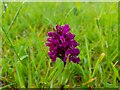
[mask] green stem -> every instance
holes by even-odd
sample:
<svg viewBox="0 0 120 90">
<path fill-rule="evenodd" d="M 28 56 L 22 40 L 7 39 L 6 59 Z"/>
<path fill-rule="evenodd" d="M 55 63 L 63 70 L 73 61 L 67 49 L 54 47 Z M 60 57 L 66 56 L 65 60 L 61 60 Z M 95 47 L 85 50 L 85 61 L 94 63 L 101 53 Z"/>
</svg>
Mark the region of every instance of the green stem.
<svg viewBox="0 0 120 90">
<path fill-rule="evenodd" d="M 2 26 L 2 31 L 3 31 L 7 39 L 11 45 L 15 53 L 18 58 L 18 59 L 22 64 L 23 65 L 24 65 L 21 60 L 15 49 L 15 48 L 12 42 L 7 35 Z M 24 66 L 26 70 L 27 70 L 25 66 Z"/>
</svg>

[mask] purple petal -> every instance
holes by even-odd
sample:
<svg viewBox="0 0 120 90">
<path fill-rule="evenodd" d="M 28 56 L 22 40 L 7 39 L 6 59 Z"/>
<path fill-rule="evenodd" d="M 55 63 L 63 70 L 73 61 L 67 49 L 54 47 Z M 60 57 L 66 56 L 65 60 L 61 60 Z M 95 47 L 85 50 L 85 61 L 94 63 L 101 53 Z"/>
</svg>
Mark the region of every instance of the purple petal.
<svg viewBox="0 0 120 90">
<path fill-rule="evenodd" d="M 79 57 L 73 57 L 75 56 L 71 57 L 70 56 L 70 61 L 73 61 L 75 63 L 79 63 L 80 61 Z"/>
<path fill-rule="evenodd" d="M 66 41 L 65 40 L 64 36 L 60 36 L 60 39 L 62 43 Z"/>
<path fill-rule="evenodd" d="M 56 55 L 52 52 L 48 52 L 49 55 L 53 62 L 57 61 L 56 60 Z"/>
<path fill-rule="evenodd" d="M 68 45 L 68 42 L 65 42 L 62 44 L 65 49 Z"/>
<path fill-rule="evenodd" d="M 68 33 L 67 36 L 68 39 L 74 39 L 75 35 L 70 33 Z"/>
<path fill-rule="evenodd" d="M 78 55 L 80 53 L 79 49 L 72 49 L 71 48 L 70 53 L 74 55 Z"/>
<path fill-rule="evenodd" d="M 75 47 L 79 45 L 75 40 L 71 40 L 69 43 L 70 46 L 74 46 Z"/>
<path fill-rule="evenodd" d="M 46 46 L 51 46 L 51 43 L 46 43 Z"/>
<path fill-rule="evenodd" d="M 52 32 L 48 32 L 48 36 L 50 37 L 54 36 L 54 33 Z"/>
<path fill-rule="evenodd" d="M 54 40 L 54 44 L 59 44 L 59 40 Z"/>
<path fill-rule="evenodd" d="M 58 24 L 56 27 L 57 30 L 60 30 L 61 28 L 60 24 L 59 26 Z"/>
<path fill-rule="evenodd" d="M 48 50 L 55 52 L 53 53 L 57 53 L 57 46 L 51 45 L 50 49 Z"/>
<path fill-rule="evenodd" d="M 76 62 L 79 63 L 80 62 L 80 58 L 76 58 Z"/>
<path fill-rule="evenodd" d="M 48 38 L 47 40 L 48 42 L 52 42 L 52 38 Z"/>
<path fill-rule="evenodd" d="M 70 31 L 69 25 L 67 24 L 61 27 L 64 29 L 64 33 L 68 33 L 66 32 Z"/>
</svg>

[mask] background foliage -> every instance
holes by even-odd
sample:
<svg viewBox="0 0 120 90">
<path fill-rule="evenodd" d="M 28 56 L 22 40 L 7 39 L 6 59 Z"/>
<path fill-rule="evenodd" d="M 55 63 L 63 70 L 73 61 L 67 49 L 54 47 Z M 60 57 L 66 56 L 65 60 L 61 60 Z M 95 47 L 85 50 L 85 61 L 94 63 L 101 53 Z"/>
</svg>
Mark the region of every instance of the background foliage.
<svg viewBox="0 0 120 90">
<path fill-rule="evenodd" d="M 0 67 L 2 61 L 2 69 L 0 77 L 0 81 L 2 82 L 2 88 L 14 88 L 18 87 L 25 88 L 44 88 L 46 87 L 51 88 L 55 87 L 66 88 L 81 87 L 79 88 L 93 87 L 116 88 L 119 86 L 120 78 L 120 68 L 118 58 L 118 4 L 116 3 L 77 3 L 47 3 L 41 3 L 43 2 L 35 3 L 16 3 L 11 2 L 7 3 L 3 3 L 2 8 L 2 60 L 0 60 Z M 80 45 L 78 47 L 81 51 L 79 56 L 81 60 L 79 64 L 68 63 L 64 69 L 64 64 L 59 58 L 55 63 L 51 62 L 50 58 L 49 58 L 47 53 L 49 48 L 45 46 L 48 31 L 53 31 L 53 28 L 58 24 L 62 25 L 69 24 L 72 33 L 76 34 L 75 39 Z"/>
</svg>

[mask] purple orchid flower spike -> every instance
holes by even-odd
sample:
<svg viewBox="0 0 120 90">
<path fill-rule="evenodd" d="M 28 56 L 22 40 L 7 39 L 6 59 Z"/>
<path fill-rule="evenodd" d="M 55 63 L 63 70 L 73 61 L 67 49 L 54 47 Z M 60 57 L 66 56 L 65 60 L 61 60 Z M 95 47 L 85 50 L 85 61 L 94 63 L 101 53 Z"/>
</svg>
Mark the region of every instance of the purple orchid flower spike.
<svg viewBox="0 0 120 90">
<path fill-rule="evenodd" d="M 48 46 L 50 51 L 49 50 L 48 54 L 52 60 L 54 62 L 55 62 L 57 57 L 61 59 L 64 63 L 65 66 L 66 62 L 66 61 L 68 57 L 69 61 L 71 61 L 75 63 L 79 63 L 80 62 L 80 58 L 78 56 L 80 53 L 79 49 L 78 49 L 75 47 L 79 45 L 74 39 L 75 35 L 71 33 L 70 32 L 70 28 L 68 24 L 67 24 L 63 26 L 57 25 L 55 31 L 53 32 L 48 32 L 48 36 L 46 46 Z"/>
</svg>

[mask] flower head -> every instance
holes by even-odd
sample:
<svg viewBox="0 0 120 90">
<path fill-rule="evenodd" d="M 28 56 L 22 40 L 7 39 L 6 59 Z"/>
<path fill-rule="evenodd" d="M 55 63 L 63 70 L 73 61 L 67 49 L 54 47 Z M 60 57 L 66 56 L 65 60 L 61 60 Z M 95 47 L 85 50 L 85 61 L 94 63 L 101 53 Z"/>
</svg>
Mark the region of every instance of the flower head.
<svg viewBox="0 0 120 90">
<path fill-rule="evenodd" d="M 57 25 L 55 31 L 53 32 L 48 32 L 48 36 L 46 45 L 48 46 L 50 51 L 49 50 L 48 54 L 52 60 L 54 62 L 55 62 L 57 57 L 61 59 L 65 64 L 67 59 L 68 57 L 70 62 L 71 61 L 75 63 L 79 63 L 80 60 L 78 56 L 80 52 L 78 48 L 77 50 L 76 46 L 80 45 L 74 40 L 75 35 L 71 33 L 70 32 L 70 28 L 68 24 L 67 24 L 63 26 Z"/>
</svg>

